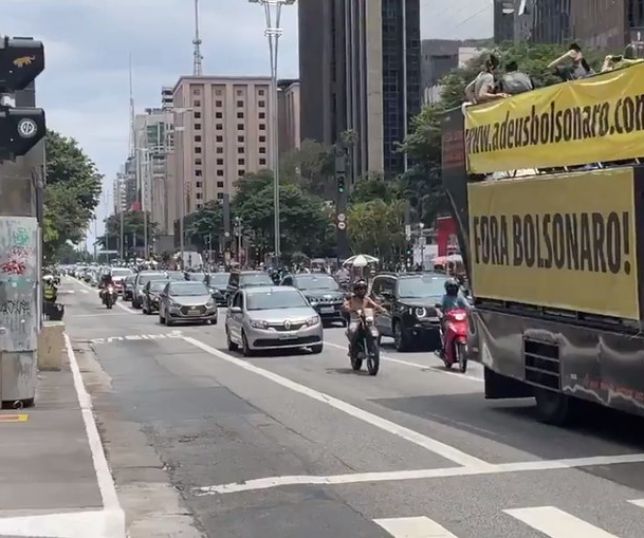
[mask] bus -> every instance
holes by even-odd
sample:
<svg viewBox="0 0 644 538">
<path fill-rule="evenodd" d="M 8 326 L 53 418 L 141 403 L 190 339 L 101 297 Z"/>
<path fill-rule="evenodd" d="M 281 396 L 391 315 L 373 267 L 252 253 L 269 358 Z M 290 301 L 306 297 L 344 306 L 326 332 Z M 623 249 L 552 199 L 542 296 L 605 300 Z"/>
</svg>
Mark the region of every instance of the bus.
<svg viewBox="0 0 644 538">
<path fill-rule="evenodd" d="M 644 154 L 644 64 L 491 102 L 447 112 L 443 117 L 442 136 L 443 180 L 458 227 L 459 240 L 476 304 L 471 315 L 471 357 L 484 365 L 486 399 L 535 397 L 539 418 L 547 423 L 564 424 L 572 419 L 585 401 L 644 416 L 644 167 L 639 160 Z"/>
</svg>

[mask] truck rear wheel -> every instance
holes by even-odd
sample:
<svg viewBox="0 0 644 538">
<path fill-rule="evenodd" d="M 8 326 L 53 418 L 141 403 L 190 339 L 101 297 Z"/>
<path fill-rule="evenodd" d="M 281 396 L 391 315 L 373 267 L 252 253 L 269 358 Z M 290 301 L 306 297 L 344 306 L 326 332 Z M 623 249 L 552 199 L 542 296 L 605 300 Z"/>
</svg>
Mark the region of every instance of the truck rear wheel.
<svg viewBox="0 0 644 538">
<path fill-rule="evenodd" d="M 539 420 L 545 423 L 553 425 L 562 426 L 568 424 L 573 420 L 575 403 L 572 398 L 559 392 L 539 388 L 535 388 L 535 395 L 537 407 L 537 412 Z"/>
</svg>

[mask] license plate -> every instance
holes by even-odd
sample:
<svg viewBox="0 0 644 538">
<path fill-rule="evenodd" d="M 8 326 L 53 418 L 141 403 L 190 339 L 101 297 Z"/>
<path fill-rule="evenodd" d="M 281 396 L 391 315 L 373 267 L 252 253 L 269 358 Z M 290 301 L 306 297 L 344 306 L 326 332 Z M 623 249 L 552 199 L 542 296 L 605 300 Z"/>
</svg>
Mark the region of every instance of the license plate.
<svg viewBox="0 0 644 538">
<path fill-rule="evenodd" d="M 331 314 L 335 312 L 335 308 L 334 307 L 330 307 L 326 306 L 328 307 L 321 307 L 320 309 L 320 313 L 323 314 Z"/>
<path fill-rule="evenodd" d="M 280 340 L 293 340 L 297 338 L 297 335 L 293 334 L 283 334 L 279 336 Z"/>
<path fill-rule="evenodd" d="M 200 309 L 198 308 L 190 308 L 188 311 L 189 314 L 192 315 L 199 315 L 200 313 Z"/>
</svg>

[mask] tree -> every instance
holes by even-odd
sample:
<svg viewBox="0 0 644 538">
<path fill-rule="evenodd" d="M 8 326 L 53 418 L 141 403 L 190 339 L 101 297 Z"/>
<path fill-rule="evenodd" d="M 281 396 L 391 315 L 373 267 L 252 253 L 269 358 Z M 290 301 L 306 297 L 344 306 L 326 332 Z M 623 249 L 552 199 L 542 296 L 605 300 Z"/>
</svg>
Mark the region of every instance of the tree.
<svg viewBox="0 0 644 538">
<path fill-rule="evenodd" d="M 398 181 L 392 180 L 385 180 L 383 176 L 378 174 L 372 174 L 362 179 L 358 180 L 350 196 L 350 203 L 355 204 L 367 202 L 374 200 L 379 199 L 387 203 L 400 198 L 401 194 Z"/>
<path fill-rule="evenodd" d="M 77 243 L 83 239 L 94 210 L 98 204 L 101 191 L 102 176 L 98 172 L 95 165 L 82 150 L 74 139 L 65 137 L 54 131 L 48 131 L 46 141 L 46 161 L 47 183 L 44 196 L 43 237 L 43 253 L 46 260 L 55 258 L 60 248 L 68 242 Z"/>
<path fill-rule="evenodd" d="M 404 224 L 405 210 L 405 201 L 401 199 L 392 200 L 388 203 L 380 199 L 376 199 L 371 201 L 353 204 L 348 213 L 348 231 L 354 255 L 361 252 L 373 254 L 381 259 L 382 263 L 393 262 L 399 258 L 405 246 Z"/>
<path fill-rule="evenodd" d="M 212 248 L 212 245 L 218 245 L 219 237 L 223 232 L 223 212 L 221 207 L 217 201 L 212 200 L 207 202 L 202 208 L 191 214 L 186 216 L 184 223 L 186 235 L 190 244 L 198 245 L 202 250 L 208 247 Z"/>
<path fill-rule="evenodd" d="M 286 255 L 299 251 L 309 256 L 321 254 L 328 248 L 329 228 L 333 226 L 326 207 L 320 199 L 304 191 L 298 184 L 280 184 L 280 235 L 282 252 Z M 254 242 L 257 249 L 263 252 L 271 251 L 274 243 L 274 221 L 273 182 L 270 174 L 247 175 L 239 184 L 240 188 L 233 202 L 233 213 L 242 219 L 244 229 L 254 232 Z"/>
<path fill-rule="evenodd" d="M 140 248 L 144 247 L 145 232 L 144 227 L 143 212 L 139 211 L 127 211 L 123 213 L 123 235 L 125 251 L 136 248 Z M 121 227 L 121 216 L 117 214 L 108 217 L 105 221 L 105 235 L 101 236 L 97 238 L 98 243 L 104 248 L 117 251 L 120 247 Z M 156 237 L 157 233 L 158 224 L 150 221 L 150 215 L 148 212 L 148 241 L 150 242 Z"/>
</svg>

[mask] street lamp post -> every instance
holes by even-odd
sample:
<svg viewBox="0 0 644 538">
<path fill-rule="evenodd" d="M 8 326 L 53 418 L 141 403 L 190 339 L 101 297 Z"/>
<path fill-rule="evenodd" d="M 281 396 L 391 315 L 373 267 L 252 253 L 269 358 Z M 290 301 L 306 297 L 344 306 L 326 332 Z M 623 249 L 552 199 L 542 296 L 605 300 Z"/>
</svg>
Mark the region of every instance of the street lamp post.
<svg viewBox="0 0 644 538">
<path fill-rule="evenodd" d="M 282 6 L 295 4 L 295 0 L 249 0 L 249 2 L 263 5 L 265 11 L 266 21 L 265 34 L 268 40 L 272 83 L 272 119 L 271 123 L 272 153 L 274 180 L 274 242 L 275 260 L 277 265 L 281 256 L 280 245 L 280 205 L 279 186 L 280 182 L 279 169 L 278 111 L 278 90 L 277 83 L 278 49 L 279 37 L 283 34 L 280 25 Z"/>
<path fill-rule="evenodd" d="M 421 262 L 420 261 L 421 272 L 424 272 L 424 256 L 425 238 L 423 234 L 424 226 L 425 226 L 423 222 L 420 222 L 419 225 L 420 235 L 419 240 L 420 244 Z"/>
<path fill-rule="evenodd" d="M 186 208 L 186 200 L 187 192 L 185 175 L 186 177 L 185 168 L 183 177 L 181 178 L 182 182 L 179 224 L 180 244 L 180 258 L 181 268 L 184 269 L 184 260 L 185 238 L 184 224 Z M 181 115 L 194 110 L 193 107 L 188 107 L 184 108 L 176 108 L 172 111 L 177 115 Z M 182 120 L 181 125 L 174 128 L 175 132 L 185 132 L 185 127 L 183 119 Z M 182 154 L 178 157 L 183 159 L 183 153 L 185 151 L 186 142 L 184 138 L 182 146 Z"/>
</svg>

